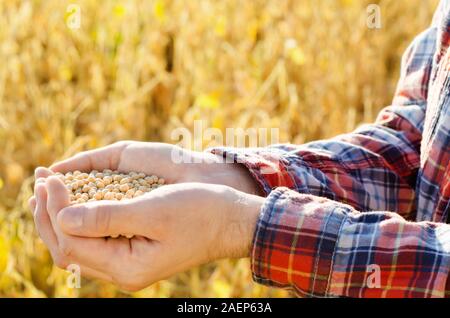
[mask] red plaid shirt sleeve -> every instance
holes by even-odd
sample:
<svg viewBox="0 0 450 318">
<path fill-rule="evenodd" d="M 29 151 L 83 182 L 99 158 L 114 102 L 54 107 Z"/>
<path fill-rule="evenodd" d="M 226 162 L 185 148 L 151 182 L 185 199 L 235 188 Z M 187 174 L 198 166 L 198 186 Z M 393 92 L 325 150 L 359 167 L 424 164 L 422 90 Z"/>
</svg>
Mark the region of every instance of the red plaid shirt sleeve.
<svg viewBox="0 0 450 318">
<path fill-rule="evenodd" d="M 255 236 L 252 254 L 252 272 L 256 282 L 273 286 L 292 289 L 301 297 L 444 297 L 446 293 L 446 283 L 449 271 L 450 226 L 442 223 L 420 222 L 408 222 L 396 213 L 382 212 L 358 212 L 350 206 L 329 199 L 303 194 L 284 188 L 278 188 L 269 195 L 263 208 Z"/>
<path fill-rule="evenodd" d="M 352 133 L 339 136 L 334 139 L 314 142 L 303 145 L 279 145 L 256 149 L 214 148 L 213 152 L 245 165 L 268 196 L 257 225 L 251 258 L 253 275 L 256 282 L 295 290 L 300 296 L 333 297 L 340 296 L 363 297 L 442 297 L 448 295 L 447 279 L 450 267 L 450 225 L 442 223 L 416 222 L 417 200 L 416 185 L 421 158 L 420 153 L 430 78 L 439 44 L 436 25 L 444 18 L 448 1 L 443 1 L 431 27 L 416 38 L 403 56 L 401 77 L 393 104 L 382 111 L 374 124 L 362 126 Z"/>
</svg>

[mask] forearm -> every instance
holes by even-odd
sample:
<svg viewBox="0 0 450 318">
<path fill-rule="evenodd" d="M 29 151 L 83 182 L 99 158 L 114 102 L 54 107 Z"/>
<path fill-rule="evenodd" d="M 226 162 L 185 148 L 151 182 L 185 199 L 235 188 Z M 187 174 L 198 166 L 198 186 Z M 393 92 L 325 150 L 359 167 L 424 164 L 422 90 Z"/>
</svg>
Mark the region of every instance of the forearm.
<svg viewBox="0 0 450 318">
<path fill-rule="evenodd" d="M 243 192 L 230 189 L 233 194 L 230 200 L 230 206 L 226 213 L 226 219 L 224 226 L 223 237 L 217 242 L 223 242 L 224 249 L 222 254 L 223 258 L 244 258 L 250 256 L 252 250 L 254 237 L 258 221 L 261 211 L 266 199 L 260 196 L 244 194 Z"/>
<path fill-rule="evenodd" d="M 250 194 L 264 197 L 266 194 L 261 185 L 257 182 L 249 169 L 247 169 L 245 165 L 233 161 L 229 162 L 222 157 L 222 156 L 207 152 L 195 154 L 199 157 L 199 163 L 195 163 L 191 165 L 190 169 L 186 169 L 187 179 L 194 180 L 201 182 L 217 184 L 228 186 L 237 190 Z"/>
</svg>

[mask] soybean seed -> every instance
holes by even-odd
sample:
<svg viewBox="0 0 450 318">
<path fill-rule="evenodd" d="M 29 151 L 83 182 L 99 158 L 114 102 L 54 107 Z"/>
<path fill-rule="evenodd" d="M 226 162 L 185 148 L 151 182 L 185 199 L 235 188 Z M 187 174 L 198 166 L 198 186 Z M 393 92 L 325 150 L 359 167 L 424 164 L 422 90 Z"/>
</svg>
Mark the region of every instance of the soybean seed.
<svg viewBox="0 0 450 318">
<path fill-rule="evenodd" d="M 57 173 L 57 175 L 64 183 L 69 193 L 70 202 L 73 204 L 81 204 L 94 201 L 105 200 L 117 201 L 131 199 L 138 197 L 159 187 L 165 184 L 165 180 L 154 175 L 149 176 L 144 173 L 140 172 L 121 173 L 117 171 L 113 171 L 109 169 L 101 171 L 93 170 L 89 173 L 78 171 L 68 172 L 65 174 Z M 130 239 L 134 236 L 130 234 L 124 234 L 120 235 L 114 235 L 110 237 L 117 238 L 121 236 Z"/>
<path fill-rule="evenodd" d="M 129 188 L 128 184 L 121 184 L 119 188 L 119 189 L 121 192 L 125 192 L 126 193 L 129 189 Z"/>
</svg>

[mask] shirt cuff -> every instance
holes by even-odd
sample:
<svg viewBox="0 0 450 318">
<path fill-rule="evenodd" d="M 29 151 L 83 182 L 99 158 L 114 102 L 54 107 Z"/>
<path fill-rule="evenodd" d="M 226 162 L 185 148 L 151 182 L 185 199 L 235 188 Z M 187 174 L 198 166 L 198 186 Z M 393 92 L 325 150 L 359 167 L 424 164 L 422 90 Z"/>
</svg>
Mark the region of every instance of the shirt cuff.
<svg viewBox="0 0 450 318">
<path fill-rule="evenodd" d="M 269 147 L 265 148 L 244 148 L 222 147 L 214 147 L 206 150 L 212 153 L 221 156 L 229 163 L 239 163 L 244 165 L 249 171 L 252 176 L 267 196 L 274 188 L 284 186 L 284 187 L 293 188 L 295 187 L 295 182 L 289 172 L 289 162 L 283 157 L 283 153 L 278 149 Z"/>
<path fill-rule="evenodd" d="M 331 275 L 335 250 L 341 228 L 346 218 L 346 209 L 337 208 L 327 199 L 304 194 L 300 194 L 286 188 L 276 188 L 267 198 L 262 208 L 254 235 L 251 258 L 251 266 L 254 280 L 258 283 L 276 287 L 295 289 L 296 294 L 305 297 L 332 297 L 329 291 L 329 283 Z"/>
</svg>

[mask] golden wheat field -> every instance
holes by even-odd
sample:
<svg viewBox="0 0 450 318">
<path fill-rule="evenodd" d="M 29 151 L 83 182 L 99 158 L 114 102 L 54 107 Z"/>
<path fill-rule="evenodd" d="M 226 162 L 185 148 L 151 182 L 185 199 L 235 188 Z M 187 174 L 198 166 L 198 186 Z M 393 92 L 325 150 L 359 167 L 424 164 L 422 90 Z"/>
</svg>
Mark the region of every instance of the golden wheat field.
<svg viewBox="0 0 450 318">
<path fill-rule="evenodd" d="M 411 40 L 429 24 L 437 1 L 425 0 L 138 0 L 73 1 L 56 0 L 0 0 L 0 297 L 280 297 L 291 296 L 287 291 L 267 288 L 253 283 L 248 260 L 224 261 L 194 269 L 136 293 L 125 293 L 108 284 L 83 279 L 81 290 L 67 288 L 67 273 L 54 267 L 45 246 L 37 236 L 26 201 L 32 195 L 33 171 L 36 166 L 43 166 L 81 151 L 125 139 L 172 142 L 170 132 L 177 127 L 192 129 L 194 120 L 201 119 L 206 126 L 224 130 L 228 127 L 275 127 L 280 129 L 281 142 L 301 143 L 349 131 L 359 124 L 373 120 L 378 110 L 391 102 L 399 72 L 401 54 Z M 374 1 L 381 6 L 382 29 L 371 29 L 366 26 L 366 6 Z M 69 3 L 81 7 L 81 28 L 72 30 L 67 24 Z"/>
</svg>

